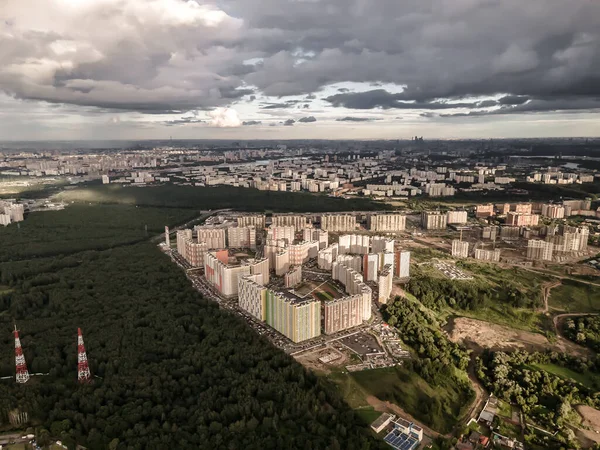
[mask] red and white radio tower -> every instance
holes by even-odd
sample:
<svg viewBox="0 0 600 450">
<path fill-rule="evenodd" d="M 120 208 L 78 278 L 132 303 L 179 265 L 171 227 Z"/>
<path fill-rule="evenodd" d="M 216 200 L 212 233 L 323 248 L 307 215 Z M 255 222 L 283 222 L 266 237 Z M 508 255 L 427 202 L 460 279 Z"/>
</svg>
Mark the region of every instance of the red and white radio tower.
<svg viewBox="0 0 600 450">
<path fill-rule="evenodd" d="M 19 336 L 17 328 L 15 323 L 14 335 L 15 339 L 15 352 L 16 374 L 16 382 L 22 384 L 26 383 L 29 380 L 30 376 L 27 368 L 25 359 L 23 354 Z"/>
<path fill-rule="evenodd" d="M 91 381 L 91 373 L 89 367 L 81 329 L 78 327 L 78 381 L 81 383 L 85 383 Z"/>
</svg>

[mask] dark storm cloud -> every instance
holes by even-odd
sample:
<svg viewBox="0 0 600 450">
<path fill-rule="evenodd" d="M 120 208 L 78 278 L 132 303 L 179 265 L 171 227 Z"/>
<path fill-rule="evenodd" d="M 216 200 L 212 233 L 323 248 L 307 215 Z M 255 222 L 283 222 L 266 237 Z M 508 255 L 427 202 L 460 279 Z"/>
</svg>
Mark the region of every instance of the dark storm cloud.
<svg viewBox="0 0 600 450">
<path fill-rule="evenodd" d="M 534 99 L 530 100 L 525 103 L 511 106 L 504 106 L 500 108 L 487 111 L 471 111 L 466 113 L 444 114 L 440 114 L 440 117 L 465 117 L 513 114 L 536 113 L 562 112 L 569 111 L 600 111 L 600 98 L 586 98 L 570 97 L 572 98 L 554 99 Z"/>
<path fill-rule="evenodd" d="M 359 117 L 346 116 L 346 117 L 336 119 L 336 121 L 345 122 L 364 122 L 376 120 L 376 119 L 371 118 Z"/>
<path fill-rule="evenodd" d="M 439 109 L 462 108 L 472 108 L 477 106 L 478 102 L 471 102 L 467 103 L 463 102 L 457 103 L 433 102 L 412 102 L 400 101 L 405 98 L 404 93 L 394 94 L 382 89 L 370 90 L 372 91 L 354 93 L 336 94 L 322 99 L 332 104 L 335 107 L 344 107 L 352 109 L 372 109 L 377 108 L 388 109 L 392 108 L 403 109 Z"/>
<path fill-rule="evenodd" d="M 526 102 L 530 99 L 528 96 L 508 95 L 499 99 L 498 102 L 501 105 L 518 105 L 522 104 Z"/>
<path fill-rule="evenodd" d="M 292 126 L 295 122 L 296 121 L 292 119 L 288 119 L 282 124 L 285 126 Z"/>
<path fill-rule="evenodd" d="M 308 117 L 303 117 L 298 120 L 298 122 L 305 123 L 315 122 L 318 120 L 313 116 L 306 116 Z"/>
<path fill-rule="evenodd" d="M 462 102 L 461 98 L 500 96 L 500 106 L 529 104 L 526 99 L 594 98 L 600 95 L 600 2 L 595 0 L 448 0 L 410 1 L 384 0 L 375 2 L 339 0 L 231 0 L 200 2 L 177 0 L 128 0 L 126 9 L 119 0 L 88 0 L 75 9 L 67 2 L 52 0 L 37 3 L 40 18 L 32 20 L 30 0 L 4 0 L 0 13 L 0 23 L 11 22 L 10 35 L 0 40 L 0 87 L 12 97 L 56 103 L 145 112 L 197 110 L 229 105 L 239 98 L 256 94 L 276 96 L 300 95 L 310 99 L 325 86 L 343 82 L 358 82 L 373 86 L 389 83 L 404 87 L 402 94 L 392 94 L 381 89 L 368 93 L 340 91 L 326 100 L 333 105 L 359 109 L 419 109 L 478 108 L 482 105 Z"/>
<path fill-rule="evenodd" d="M 262 121 L 251 120 L 249 121 L 243 121 L 242 124 L 244 126 L 249 126 L 258 125 L 262 124 Z"/>
</svg>

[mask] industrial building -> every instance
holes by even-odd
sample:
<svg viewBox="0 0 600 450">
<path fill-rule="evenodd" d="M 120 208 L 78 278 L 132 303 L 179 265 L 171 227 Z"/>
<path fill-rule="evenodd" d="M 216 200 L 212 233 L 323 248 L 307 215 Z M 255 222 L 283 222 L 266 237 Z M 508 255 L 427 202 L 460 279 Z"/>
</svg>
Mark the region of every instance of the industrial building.
<svg viewBox="0 0 600 450">
<path fill-rule="evenodd" d="M 256 249 L 256 228 L 253 226 L 245 226 L 241 227 L 232 227 L 228 228 L 227 233 L 228 244 L 229 248 L 245 248 Z"/>
<path fill-rule="evenodd" d="M 447 214 L 447 224 L 463 224 L 467 223 L 468 219 L 467 211 L 448 211 Z"/>
<path fill-rule="evenodd" d="M 229 258 L 227 249 L 220 251 L 210 251 L 205 254 L 204 260 L 205 278 L 220 294 L 227 298 L 232 298 L 238 296 L 238 282 L 240 278 L 251 274 L 249 265 L 229 266 L 228 261 Z"/>
<path fill-rule="evenodd" d="M 288 293 L 276 292 L 271 290 L 267 290 L 265 306 L 265 320 L 267 324 L 291 340 L 296 343 L 301 342 L 321 335 L 321 302 L 314 300 L 303 300 L 293 296 Z"/>
<path fill-rule="evenodd" d="M 453 239 L 455 240 L 452 240 L 452 255 L 453 257 L 462 258 L 468 258 L 469 244 L 467 241 L 461 241 L 457 239 Z"/>
<path fill-rule="evenodd" d="M 367 216 L 367 226 L 370 231 L 375 232 L 398 232 L 406 229 L 406 216 L 401 214 L 375 214 Z"/>
<path fill-rule="evenodd" d="M 362 324 L 363 320 L 362 302 L 363 300 L 361 295 L 357 294 L 325 302 L 324 307 L 324 330 L 325 334 L 333 334 Z"/>
<path fill-rule="evenodd" d="M 353 215 L 331 214 L 326 214 L 321 216 L 321 229 L 331 232 L 346 232 L 353 231 L 357 228 L 356 217 Z"/>
<path fill-rule="evenodd" d="M 427 212 L 425 211 L 421 213 L 421 225 L 424 229 L 429 230 L 441 230 L 446 228 L 447 224 L 447 216 L 445 213 L 437 212 Z"/>
<path fill-rule="evenodd" d="M 552 261 L 554 247 L 553 243 L 537 239 L 532 239 L 528 241 L 527 252 L 527 258 L 532 260 Z"/>
</svg>

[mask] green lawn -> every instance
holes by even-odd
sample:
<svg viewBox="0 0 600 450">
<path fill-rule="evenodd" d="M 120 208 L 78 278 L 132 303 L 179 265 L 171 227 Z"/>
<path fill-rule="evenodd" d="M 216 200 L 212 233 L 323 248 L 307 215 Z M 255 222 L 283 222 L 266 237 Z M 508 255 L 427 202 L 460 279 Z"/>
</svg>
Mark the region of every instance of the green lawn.
<svg viewBox="0 0 600 450">
<path fill-rule="evenodd" d="M 577 282 L 573 280 L 563 280 L 561 285 L 551 290 L 549 301 L 549 305 L 551 309 L 563 312 L 596 312 L 600 311 L 600 286 L 595 286 Z"/>
<path fill-rule="evenodd" d="M 380 416 L 381 416 L 382 412 L 376 411 L 371 407 L 366 407 L 364 408 L 355 409 L 355 413 L 369 426 Z"/>
<path fill-rule="evenodd" d="M 321 290 L 319 290 L 315 292 L 316 295 L 319 300 L 326 301 L 333 300 L 333 296 L 329 293 Z"/>
<path fill-rule="evenodd" d="M 504 401 L 500 400 L 498 402 L 498 408 L 497 415 L 503 417 L 512 418 L 512 408 L 510 404 Z"/>
<path fill-rule="evenodd" d="M 571 380 L 593 389 L 600 385 L 600 375 L 589 372 L 582 374 L 561 366 L 553 364 L 540 364 L 538 363 L 531 366 L 534 368 L 545 371 L 565 379 Z"/>
<path fill-rule="evenodd" d="M 519 439 L 521 435 L 521 428 L 514 424 L 507 421 L 501 420 L 499 426 L 498 433 L 505 436 L 514 438 Z"/>
<path fill-rule="evenodd" d="M 390 401 L 398 405 L 417 419 L 436 430 L 444 433 L 450 431 L 462 416 L 463 410 L 470 402 L 458 385 L 449 379 L 442 385 L 435 386 L 431 385 L 414 372 L 401 367 L 391 367 L 393 368 L 378 369 L 352 373 L 348 375 L 358 386 L 351 392 L 354 396 L 360 393 L 373 395 L 382 400 Z"/>
</svg>

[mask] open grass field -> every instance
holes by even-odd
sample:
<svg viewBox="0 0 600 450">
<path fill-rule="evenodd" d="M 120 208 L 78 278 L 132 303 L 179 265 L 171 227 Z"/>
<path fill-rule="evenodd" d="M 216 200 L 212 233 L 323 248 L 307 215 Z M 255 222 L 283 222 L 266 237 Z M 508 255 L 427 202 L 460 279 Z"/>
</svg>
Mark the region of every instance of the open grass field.
<svg viewBox="0 0 600 450">
<path fill-rule="evenodd" d="M 306 280 L 295 289 L 296 293 L 302 297 L 309 295 L 318 300 L 327 301 L 343 297 L 344 293 L 339 290 L 330 282 L 325 282 L 325 283 Z"/>
<path fill-rule="evenodd" d="M 553 364 L 533 364 L 532 367 L 536 369 L 545 371 L 564 379 L 574 381 L 581 384 L 586 387 L 597 390 L 600 385 L 600 374 L 595 374 L 590 372 L 584 373 L 579 373 L 564 367 Z"/>
<path fill-rule="evenodd" d="M 357 416 L 363 420 L 365 424 L 369 425 L 373 422 L 380 416 L 383 412 L 375 411 L 373 407 L 366 407 L 362 408 L 354 409 Z"/>
<path fill-rule="evenodd" d="M 551 310 L 563 312 L 600 312 L 600 286 L 589 285 L 571 280 L 565 279 L 560 286 L 552 289 L 549 299 L 549 306 Z"/>
<path fill-rule="evenodd" d="M 388 401 L 396 404 L 420 421 L 438 431 L 444 433 L 450 431 L 463 414 L 463 407 L 468 406 L 469 402 L 465 399 L 459 386 L 454 385 L 452 381 L 448 380 L 442 385 L 432 386 L 414 372 L 401 367 L 393 367 L 352 373 L 347 376 L 357 385 L 347 381 L 346 388 L 353 387 L 350 391 L 355 402 L 357 396 L 366 394 L 374 396 L 381 400 Z"/>
</svg>

